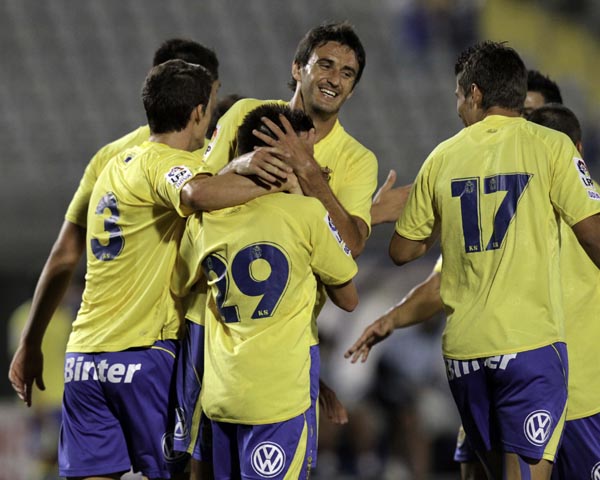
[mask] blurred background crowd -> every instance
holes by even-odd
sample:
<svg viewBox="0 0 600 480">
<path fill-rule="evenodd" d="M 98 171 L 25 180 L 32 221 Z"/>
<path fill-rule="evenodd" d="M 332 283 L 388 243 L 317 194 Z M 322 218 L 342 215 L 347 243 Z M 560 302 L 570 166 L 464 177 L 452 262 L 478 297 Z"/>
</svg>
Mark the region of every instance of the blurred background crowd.
<svg viewBox="0 0 600 480">
<path fill-rule="evenodd" d="M 397 171 L 400 185 L 411 182 L 431 148 L 463 127 L 455 110 L 453 62 L 462 48 L 480 39 L 505 40 L 521 54 L 528 68 L 539 70 L 560 84 L 564 101 L 582 121 L 586 161 L 594 178 L 600 178 L 600 61 L 600 37 L 596 28 L 600 21 L 600 3 L 590 0 L 305 0 L 299 2 L 219 0 L 105 0 L 101 2 L 2 0 L 0 4 L 1 65 L 0 84 L 0 316 L 0 370 L 5 373 L 26 316 L 28 300 L 84 167 L 99 147 L 146 122 L 139 92 L 155 48 L 168 37 L 188 37 L 216 50 L 220 61 L 221 97 L 232 93 L 255 98 L 291 98 L 287 85 L 295 46 L 306 31 L 325 20 L 348 20 L 354 24 L 367 51 L 367 67 L 355 94 L 340 113 L 343 127 L 378 155 L 380 184 L 392 168 Z M 398 301 L 430 272 L 438 251 L 407 267 L 396 269 L 386 255 L 393 225 L 376 226 L 359 263 L 358 285 L 362 303 L 352 315 L 327 309 L 321 317 L 323 376 L 349 410 L 350 422 L 342 427 L 322 423 L 318 478 L 441 479 L 459 477 L 451 458 L 459 421 L 449 394 L 439 348 L 443 316 L 398 333 L 375 349 L 367 364 L 353 366 L 342 357 L 364 327 Z M 0 383 L 0 479 L 52 479 L 57 430 L 51 419 L 60 402 L 63 346 L 78 305 L 82 285 L 77 281 L 47 336 L 46 395 L 34 392 L 35 410 L 19 405 L 7 379 Z"/>
</svg>

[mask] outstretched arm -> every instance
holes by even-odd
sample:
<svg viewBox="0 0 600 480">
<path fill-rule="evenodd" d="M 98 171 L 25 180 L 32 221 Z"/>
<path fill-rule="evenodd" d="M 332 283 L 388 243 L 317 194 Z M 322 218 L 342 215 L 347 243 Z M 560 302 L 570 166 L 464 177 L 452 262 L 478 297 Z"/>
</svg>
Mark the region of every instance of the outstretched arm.
<svg viewBox="0 0 600 480">
<path fill-rule="evenodd" d="M 43 368 L 42 341 L 48 325 L 56 309 L 62 300 L 83 253 L 85 246 L 85 229 L 77 225 L 65 220 L 40 276 L 35 290 L 28 319 L 9 369 L 9 379 L 14 389 L 27 406 L 31 406 L 32 398 L 32 386 L 34 382 L 41 390 L 45 389 L 43 378 Z"/>
<path fill-rule="evenodd" d="M 396 329 L 411 326 L 423 322 L 442 310 L 443 306 L 440 295 L 440 288 L 441 274 L 434 270 L 425 281 L 415 287 L 395 306 L 389 310 L 365 329 L 360 337 L 345 353 L 345 358 L 351 358 L 351 363 L 356 363 L 359 359 L 364 363 L 367 359 L 370 351 L 373 346 L 386 338 Z"/>
</svg>

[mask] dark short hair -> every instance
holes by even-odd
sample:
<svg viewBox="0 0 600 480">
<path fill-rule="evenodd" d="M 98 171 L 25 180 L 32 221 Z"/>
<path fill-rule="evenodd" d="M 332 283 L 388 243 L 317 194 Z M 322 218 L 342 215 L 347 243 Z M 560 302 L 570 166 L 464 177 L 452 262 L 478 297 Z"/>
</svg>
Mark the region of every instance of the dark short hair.
<svg viewBox="0 0 600 480">
<path fill-rule="evenodd" d="M 266 103 L 249 112 L 245 117 L 237 132 L 237 150 L 239 155 L 250 152 L 256 147 L 264 146 L 266 144 L 253 134 L 253 130 L 258 130 L 265 134 L 275 138 L 274 133 L 261 121 L 264 116 L 269 119 L 278 126 L 283 129 L 283 125 L 279 116 L 282 115 L 287 118 L 296 132 L 307 132 L 314 127 L 312 119 L 304 112 L 300 110 L 292 110 L 286 105 L 275 103 Z"/>
<path fill-rule="evenodd" d="M 156 51 L 153 60 L 153 66 L 156 66 L 169 60 L 178 59 L 194 64 L 201 65 L 209 71 L 216 81 L 219 77 L 219 62 L 215 52 L 211 49 L 195 41 L 183 38 L 173 38 L 164 41 Z"/>
<path fill-rule="evenodd" d="M 210 98 L 212 86 L 214 79 L 207 69 L 202 66 L 175 59 L 159 64 L 151 69 L 145 80 L 142 91 L 142 98 L 151 133 L 164 133 L 183 130 L 187 125 L 193 109 L 202 104 L 205 110 Z"/>
<path fill-rule="evenodd" d="M 529 70 L 527 80 L 527 90 L 540 93 L 544 99 L 544 103 L 555 103 L 562 104 L 563 101 L 560 89 L 556 83 L 547 76 L 536 70 Z"/>
<path fill-rule="evenodd" d="M 580 124 L 575 114 L 570 109 L 563 105 L 558 103 L 549 103 L 536 109 L 528 116 L 528 120 L 532 122 L 564 133 L 571 139 L 574 144 L 581 142 L 582 138 L 582 132 Z"/>
<path fill-rule="evenodd" d="M 298 44 L 294 58 L 294 63 L 302 67 L 306 65 L 315 49 L 329 42 L 337 42 L 348 47 L 354 51 L 359 68 L 354 81 L 353 88 L 357 85 L 361 77 L 366 64 L 366 54 L 363 46 L 353 26 L 348 22 L 326 22 L 308 31 Z M 293 77 L 288 84 L 292 90 L 295 90 L 297 82 Z"/>
<path fill-rule="evenodd" d="M 455 73 L 458 79 L 458 83 L 464 92 L 466 96 L 470 95 L 470 88 L 472 84 L 476 84 L 483 95 L 482 108 L 486 110 L 494 106 L 520 111 L 522 110 L 527 91 L 527 71 L 522 60 L 516 51 L 504 43 L 485 41 L 470 47 L 461 52 L 455 65 Z"/>
<path fill-rule="evenodd" d="M 242 96 L 234 93 L 235 94 L 230 94 L 223 97 L 218 101 L 212 114 L 211 121 L 207 129 L 206 137 L 211 138 L 219 120 L 231 107 L 235 103 L 239 100 L 244 98 L 246 98 Z"/>
</svg>

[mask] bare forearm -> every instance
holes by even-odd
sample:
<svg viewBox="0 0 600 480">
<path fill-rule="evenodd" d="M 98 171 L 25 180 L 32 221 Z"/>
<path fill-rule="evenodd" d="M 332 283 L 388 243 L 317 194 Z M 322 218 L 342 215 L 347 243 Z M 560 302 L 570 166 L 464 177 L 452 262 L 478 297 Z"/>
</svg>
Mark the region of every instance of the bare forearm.
<svg viewBox="0 0 600 480">
<path fill-rule="evenodd" d="M 251 178 L 232 173 L 226 173 L 211 177 L 203 175 L 196 177 L 188 182 L 182 189 L 181 198 L 183 204 L 188 207 L 196 211 L 207 211 L 216 210 L 242 204 L 258 197 L 274 191 L 279 191 L 277 188 L 266 185 L 259 184 Z"/>
<path fill-rule="evenodd" d="M 425 281 L 415 287 L 394 307 L 384 315 L 391 318 L 395 329 L 403 328 L 424 322 L 443 310 L 443 305 L 440 294 L 440 274 L 434 271 Z"/>
<path fill-rule="evenodd" d="M 368 234 L 368 229 L 365 223 L 361 220 L 350 215 L 340 203 L 325 180 L 324 180 L 319 171 L 318 175 L 309 176 L 305 175 L 298 175 L 298 180 L 305 195 L 318 198 L 325 207 L 344 241 L 351 251 L 354 258 L 358 257 L 364 249 Z"/>
</svg>

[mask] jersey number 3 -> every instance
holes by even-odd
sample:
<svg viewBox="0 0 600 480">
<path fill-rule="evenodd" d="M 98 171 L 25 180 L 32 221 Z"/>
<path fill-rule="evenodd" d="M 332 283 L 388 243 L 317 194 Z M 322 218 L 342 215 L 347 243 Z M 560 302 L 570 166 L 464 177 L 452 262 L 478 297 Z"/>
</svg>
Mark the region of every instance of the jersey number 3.
<svg viewBox="0 0 600 480">
<path fill-rule="evenodd" d="M 290 269 L 287 257 L 279 247 L 272 244 L 262 243 L 257 243 L 248 246 L 239 251 L 232 259 L 230 271 L 230 280 L 228 278 L 226 260 L 221 256 L 214 254 L 207 256 L 202 263 L 203 271 L 207 279 L 216 278 L 215 284 L 218 291 L 215 301 L 223 319 L 227 323 L 240 321 L 240 316 L 238 304 L 242 304 L 243 297 L 235 298 L 235 294 L 230 291 L 228 281 L 234 282 L 238 289 L 243 295 L 251 297 L 262 296 L 251 316 L 252 319 L 268 318 L 273 315 L 288 284 Z M 252 266 L 256 262 L 266 262 L 270 268 L 270 272 L 266 278 L 258 279 L 253 274 Z"/>
<path fill-rule="evenodd" d="M 104 219 L 104 229 L 109 235 L 108 243 L 103 244 L 96 238 L 91 238 L 91 249 L 95 257 L 101 261 L 109 261 L 115 259 L 122 251 L 124 244 L 121 227 L 117 225 L 120 215 L 118 208 L 118 203 L 115 195 L 111 192 L 107 192 L 100 200 L 95 210 L 96 215 L 104 215 L 105 210 L 110 210 L 110 216 Z"/>
<path fill-rule="evenodd" d="M 518 202 L 533 175 L 525 173 L 516 173 L 512 174 L 501 174 L 483 178 L 483 195 L 494 194 L 500 191 L 507 192 L 495 215 L 493 222 L 493 232 L 484 250 L 494 250 L 500 248 L 512 220 L 515 215 Z M 479 187 L 480 177 L 451 180 L 451 186 L 452 197 L 460 197 L 462 225 L 466 253 L 482 252 L 482 234 L 480 222 L 480 191 Z"/>
</svg>

